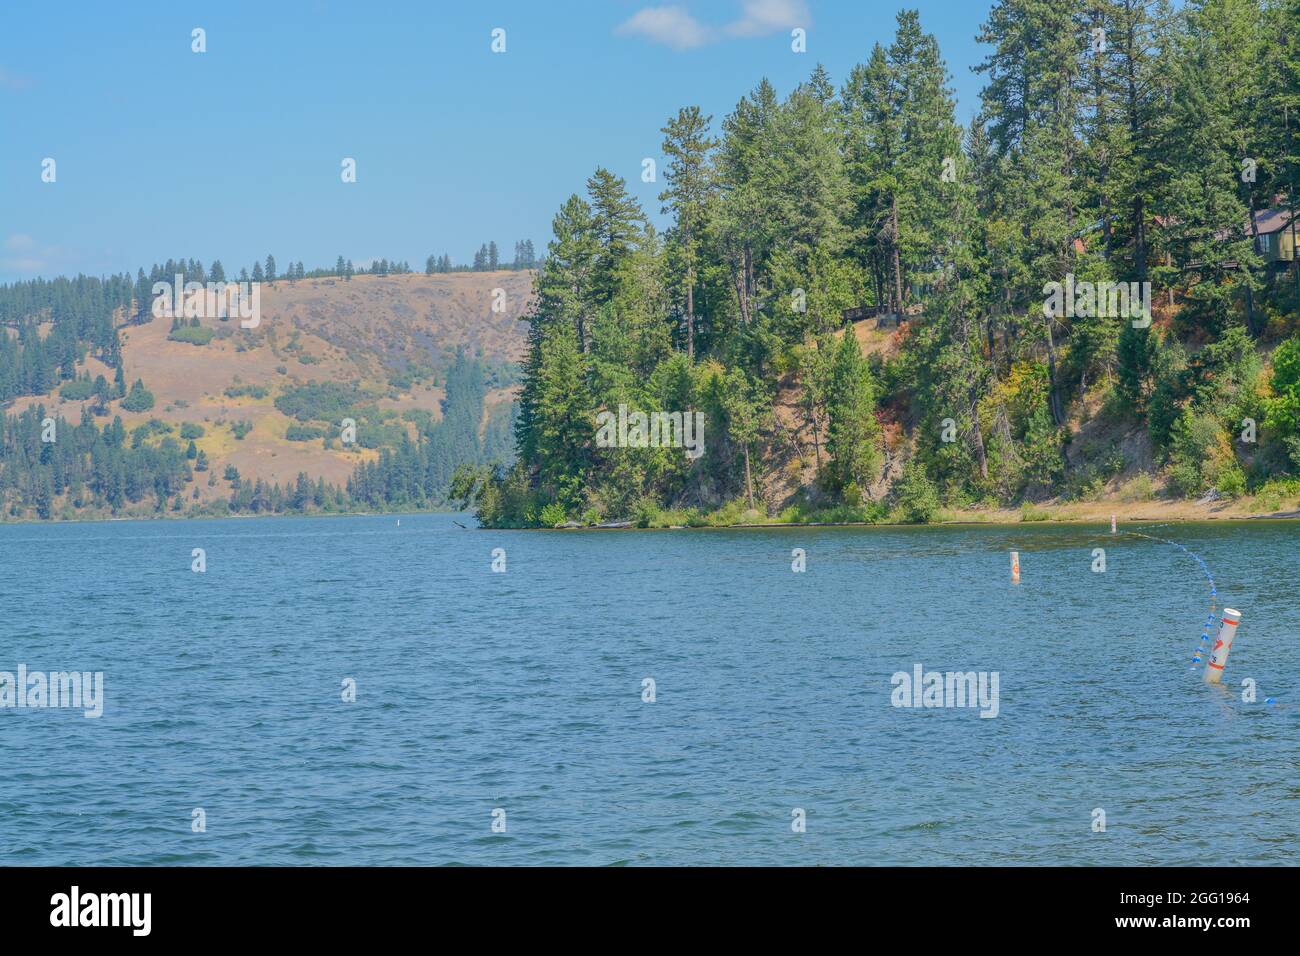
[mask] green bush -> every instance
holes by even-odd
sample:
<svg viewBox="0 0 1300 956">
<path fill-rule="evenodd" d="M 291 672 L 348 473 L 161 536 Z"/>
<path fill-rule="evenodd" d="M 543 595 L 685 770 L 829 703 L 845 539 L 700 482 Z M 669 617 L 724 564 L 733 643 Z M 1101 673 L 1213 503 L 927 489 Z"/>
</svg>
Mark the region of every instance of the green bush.
<svg viewBox="0 0 1300 956">
<path fill-rule="evenodd" d="M 60 394 L 63 399 L 71 401 L 82 401 L 90 398 L 94 393 L 94 386 L 89 375 L 69 382 L 62 386 Z"/>
<path fill-rule="evenodd" d="M 225 396 L 230 398 L 249 397 L 256 399 L 261 399 L 267 397 L 268 391 L 265 387 L 247 385 L 238 385 L 227 387 L 224 391 Z"/>
<path fill-rule="evenodd" d="M 197 346 L 205 346 L 211 341 L 215 334 L 213 329 L 202 326 L 185 326 L 172 330 L 168 335 L 169 340 L 187 343 Z"/>
<path fill-rule="evenodd" d="M 860 488 L 856 481 L 850 481 L 843 489 L 842 497 L 845 504 L 852 506 L 858 506 L 862 504 L 863 500 L 863 496 Z"/>
<path fill-rule="evenodd" d="M 567 520 L 567 515 L 563 505 L 557 502 L 552 502 L 544 507 L 540 513 L 539 522 L 542 527 L 551 528 L 563 523 Z"/>
<path fill-rule="evenodd" d="M 1242 496 L 1246 489 L 1246 480 L 1245 475 L 1240 466 L 1233 462 L 1218 469 L 1212 481 L 1214 487 L 1225 497 L 1236 498 Z"/>
<path fill-rule="evenodd" d="M 1152 500 L 1155 496 L 1155 483 L 1149 474 L 1142 472 L 1135 476 L 1122 486 L 1119 492 L 1120 500 L 1126 502 L 1143 502 Z"/>
<path fill-rule="evenodd" d="M 313 381 L 307 384 L 288 387 L 275 399 L 275 405 L 281 412 L 302 422 L 311 421 L 338 421 L 345 417 L 357 417 L 353 407 L 366 397 L 355 385 L 330 382 L 318 383 Z"/>
<path fill-rule="evenodd" d="M 661 511 L 658 505 L 651 499 L 646 498 L 638 501 L 634 509 L 633 520 L 636 527 L 644 529 L 657 526 Z"/>
<path fill-rule="evenodd" d="M 154 408 L 155 400 L 153 394 L 144 387 L 142 380 L 137 379 L 122 402 L 122 409 L 133 412 L 142 412 Z"/>
<path fill-rule="evenodd" d="M 917 459 L 912 459 L 907 464 L 900 479 L 895 488 L 895 507 L 903 521 L 911 523 L 929 523 L 940 511 L 940 502 L 936 488 L 926 475 L 922 464 Z"/>
<path fill-rule="evenodd" d="M 1045 509 L 1038 508 L 1029 502 L 1024 502 L 1021 507 L 1020 520 L 1023 522 L 1030 522 L 1045 521 L 1051 518 L 1051 513 Z"/>
<path fill-rule="evenodd" d="M 285 436 L 287 441 L 303 442 L 309 441 L 325 437 L 326 431 L 323 429 L 311 426 L 305 426 L 294 423 L 288 426 Z"/>
<path fill-rule="evenodd" d="M 1267 401 L 1267 417 L 1264 426 L 1285 435 L 1294 435 L 1300 432 L 1300 338 L 1291 338 L 1279 345 L 1272 355 L 1273 370 L 1272 387 L 1275 397 Z"/>
<path fill-rule="evenodd" d="M 1191 497 L 1213 488 L 1226 495 L 1241 494 L 1245 487 L 1245 477 L 1236 461 L 1226 432 L 1214 416 L 1207 414 L 1196 414 L 1189 408 L 1179 416 L 1171 431 L 1170 469 L 1169 473 L 1170 483 L 1174 490 L 1185 497 Z"/>
<path fill-rule="evenodd" d="M 1276 479 L 1267 482 L 1255 491 L 1255 502 L 1258 509 L 1266 511 L 1276 511 L 1283 510 L 1284 506 L 1290 502 L 1294 502 L 1300 499 L 1300 480 L 1290 479 Z"/>
</svg>

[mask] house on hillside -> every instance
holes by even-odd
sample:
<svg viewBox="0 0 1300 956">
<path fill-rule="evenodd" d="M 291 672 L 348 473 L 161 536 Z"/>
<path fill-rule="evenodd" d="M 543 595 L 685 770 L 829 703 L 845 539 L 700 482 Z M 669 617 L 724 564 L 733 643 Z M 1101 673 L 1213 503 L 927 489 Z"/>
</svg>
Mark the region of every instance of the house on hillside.
<svg viewBox="0 0 1300 956">
<path fill-rule="evenodd" d="M 1269 264 L 1294 261 L 1296 257 L 1296 238 L 1300 230 L 1300 211 L 1278 207 L 1255 212 L 1255 228 L 1258 236 L 1255 242 L 1255 251 Z M 1250 234 L 1250 225 L 1247 221 L 1245 233 Z"/>
</svg>

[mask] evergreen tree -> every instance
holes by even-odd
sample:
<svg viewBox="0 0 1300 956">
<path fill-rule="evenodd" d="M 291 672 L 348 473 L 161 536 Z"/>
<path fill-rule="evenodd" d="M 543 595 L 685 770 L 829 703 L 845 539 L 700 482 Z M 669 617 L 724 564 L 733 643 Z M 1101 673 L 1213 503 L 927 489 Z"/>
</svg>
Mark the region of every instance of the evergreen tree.
<svg viewBox="0 0 1300 956">
<path fill-rule="evenodd" d="M 862 355 L 858 342 L 851 328 L 844 332 L 835 350 L 829 383 L 827 449 L 830 458 L 829 485 L 839 493 L 852 484 L 864 493 L 873 483 L 880 458 L 878 448 L 880 428 L 874 416 L 874 387 L 869 368 Z"/>
<path fill-rule="evenodd" d="M 603 168 L 598 168 L 587 181 L 591 213 L 591 227 L 596 243 L 596 250 L 591 277 L 593 302 L 598 306 L 609 302 L 616 293 L 619 267 L 641 241 L 645 224 L 645 217 L 639 205 L 626 191 L 626 182 Z"/>
<path fill-rule="evenodd" d="M 676 225 L 673 240 L 681 270 L 681 300 L 683 304 L 688 358 L 694 358 L 695 316 L 695 294 L 698 278 L 700 241 L 706 227 L 705 216 L 713 192 L 710 153 L 718 144 L 708 133 L 712 117 L 702 115 L 698 107 L 693 106 L 682 110 L 661 129 L 665 137 L 661 148 L 671 161 L 665 173 L 667 187 L 658 198 L 666 204 L 661 211 L 674 214 Z"/>
</svg>

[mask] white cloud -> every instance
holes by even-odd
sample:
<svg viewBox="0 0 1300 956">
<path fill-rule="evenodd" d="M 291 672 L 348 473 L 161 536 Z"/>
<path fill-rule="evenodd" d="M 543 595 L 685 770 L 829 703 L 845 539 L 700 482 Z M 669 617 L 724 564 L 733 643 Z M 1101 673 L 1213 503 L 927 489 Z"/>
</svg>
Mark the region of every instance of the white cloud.
<svg viewBox="0 0 1300 956">
<path fill-rule="evenodd" d="M 752 37 L 768 35 L 795 27 L 807 27 L 811 18 L 804 0 L 743 0 L 741 17 L 727 26 L 726 31 L 733 36 Z"/>
<path fill-rule="evenodd" d="M 735 37 L 755 37 L 766 36 L 798 26 L 808 27 L 811 19 L 805 0 L 741 0 L 740 17 L 722 27 L 700 23 L 683 5 L 669 5 L 644 8 L 616 28 L 616 33 L 623 35 L 638 35 L 681 51 L 699 47 L 727 35 Z"/>
<path fill-rule="evenodd" d="M 682 6 L 662 6 L 642 9 L 615 30 L 621 35 L 641 35 L 679 50 L 702 46 L 710 40 L 707 29 L 701 24 Z"/>
</svg>

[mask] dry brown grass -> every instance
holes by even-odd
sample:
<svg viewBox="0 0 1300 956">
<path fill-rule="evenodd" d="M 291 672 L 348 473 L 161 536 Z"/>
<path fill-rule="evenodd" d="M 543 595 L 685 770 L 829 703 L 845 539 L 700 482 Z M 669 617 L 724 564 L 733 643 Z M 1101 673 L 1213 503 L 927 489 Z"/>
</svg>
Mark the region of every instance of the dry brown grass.
<svg viewBox="0 0 1300 956">
<path fill-rule="evenodd" d="M 324 449 L 322 441 L 292 442 L 283 437 L 292 420 L 275 408 L 274 397 L 287 385 L 329 381 L 351 383 L 383 393 L 376 405 L 400 412 L 423 408 L 439 418 L 443 389 L 424 382 L 398 393 L 389 388 L 388 373 L 405 365 L 442 366 L 461 348 L 491 360 L 519 361 L 526 345 L 524 316 L 531 292 L 531 272 L 497 272 L 301 280 L 262 287 L 262 323 L 256 330 L 241 330 L 238 320 L 201 319 L 221 335 L 202 347 L 168 340 L 171 319 L 162 318 L 141 326 L 126 326 L 120 330 L 127 384 L 141 378 L 156 398 L 152 411 L 131 414 L 112 401 L 110 415 L 120 415 L 128 431 L 152 417 L 177 426 L 188 421 L 203 425 L 206 434 L 195 444 L 207 454 L 218 483 L 209 489 L 206 475 L 197 474 L 195 483 L 203 499 L 229 495 L 228 483 L 219 478 L 228 464 L 238 468 L 242 476 L 286 484 L 300 472 L 342 485 L 358 462 L 378 456 L 366 450 Z M 15 401 L 11 414 L 42 402 L 73 422 L 80 420 L 82 403 L 46 396 Z M 226 397 L 226 388 L 238 384 L 266 388 L 266 398 Z M 91 358 L 83 369 L 112 381 L 112 370 Z M 254 426 L 243 440 L 235 440 L 230 427 L 242 419 Z M 505 290 L 505 311 L 492 312 L 493 289 Z M 510 399 L 512 390 L 493 390 L 487 400 L 491 406 Z M 298 360 L 304 354 L 316 359 L 312 365 Z"/>
</svg>

